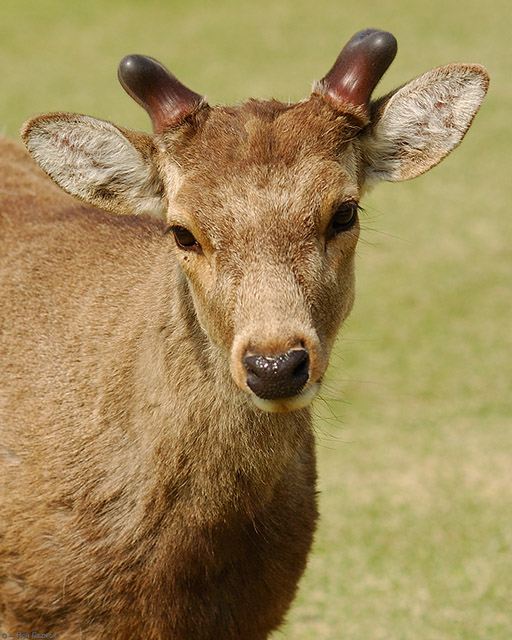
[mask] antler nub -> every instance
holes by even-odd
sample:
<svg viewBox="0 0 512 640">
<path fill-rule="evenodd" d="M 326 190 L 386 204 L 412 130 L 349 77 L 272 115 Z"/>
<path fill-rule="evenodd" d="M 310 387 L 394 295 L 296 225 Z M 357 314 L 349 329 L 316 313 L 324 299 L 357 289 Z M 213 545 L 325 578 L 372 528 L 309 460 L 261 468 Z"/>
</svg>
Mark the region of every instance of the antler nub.
<svg viewBox="0 0 512 640">
<path fill-rule="evenodd" d="M 184 85 L 164 66 L 156 60 L 150 57 L 135 54 L 126 56 L 119 65 L 118 74 L 120 83 L 130 96 L 147 111 L 151 119 L 155 133 L 159 133 L 172 126 L 177 124 L 205 103 L 203 97 L 189 89 Z"/>
<path fill-rule="evenodd" d="M 356 33 L 345 46 L 339 55 L 333 66 L 326 76 L 315 85 L 314 92 L 321 94 L 337 107 L 346 107 L 350 105 L 362 111 L 363 115 L 368 115 L 370 97 L 377 84 L 395 57 L 397 50 L 397 41 L 391 33 L 385 31 L 369 29 Z"/>
</svg>

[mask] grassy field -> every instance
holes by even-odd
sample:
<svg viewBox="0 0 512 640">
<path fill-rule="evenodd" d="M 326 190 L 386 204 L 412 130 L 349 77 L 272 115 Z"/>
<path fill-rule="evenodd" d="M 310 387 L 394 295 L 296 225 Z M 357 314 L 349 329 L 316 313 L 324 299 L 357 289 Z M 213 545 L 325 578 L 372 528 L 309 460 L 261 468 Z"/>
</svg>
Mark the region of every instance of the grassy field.
<svg viewBox="0 0 512 640">
<path fill-rule="evenodd" d="M 67 0 L 3 0 L 0 27 L 0 63 L 1 67 L 0 130 L 14 137 L 24 120 L 35 113 L 55 110 L 84 112 L 131 127 L 149 129 L 147 117 L 124 93 L 116 81 L 117 62 L 127 53 L 146 53 L 162 60 L 191 88 L 207 95 L 212 103 L 236 101 L 252 95 L 296 100 L 307 95 L 312 80 L 326 73 L 345 41 L 358 29 L 374 25 L 396 33 L 400 53 L 379 88 L 383 92 L 433 67 L 452 61 L 482 62 L 492 75 L 489 95 L 462 147 L 437 169 L 409 184 L 380 186 L 366 201 L 358 263 L 358 294 L 355 310 L 342 331 L 325 390 L 316 405 L 322 518 L 311 561 L 286 627 L 275 636 L 276 640 L 512 640 L 512 292 L 512 235 L 510 170 L 512 83 L 510 79 L 512 10 L 509 0 L 408 2 L 267 0 L 261 2 L 118 0 L 72 3 Z"/>
</svg>

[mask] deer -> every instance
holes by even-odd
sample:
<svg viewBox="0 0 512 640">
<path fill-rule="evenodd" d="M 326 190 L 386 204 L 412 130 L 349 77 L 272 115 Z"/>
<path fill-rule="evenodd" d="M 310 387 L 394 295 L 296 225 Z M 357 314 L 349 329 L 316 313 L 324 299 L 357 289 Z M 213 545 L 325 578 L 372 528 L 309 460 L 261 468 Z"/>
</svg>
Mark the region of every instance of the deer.
<svg viewBox="0 0 512 640">
<path fill-rule="evenodd" d="M 314 429 L 310 406 L 320 390 L 335 338 L 354 303 L 354 257 L 359 234 L 361 198 L 377 181 L 405 181 L 428 171 L 460 144 L 488 90 L 488 74 L 479 64 L 452 63 L 425 73 L 383 97 L 373 98 L 375 88 L 397 53 L 396 37 L 383 30 L 367 29 L 354 35 L 307 99 L 294 103 L 255 99 L 233 106 L 211 106 L 151 56 L 129 55 L 121 61 L 118 73 L 121 86 L 150 116 L 153 133 L 135 131 L 84 115 L 57 113 L 35 116 L 24 125 L 21 136 L 29 153 L 10 140 L 2 139 L 0 206 L 0 453 L 2 464 L 0 507 L 0 630 L 5 634 L 49 633 L 60 639 L 163 640 L 262 640 L 283 624 L 306 566 L 318 518 Z"/>
</svg>

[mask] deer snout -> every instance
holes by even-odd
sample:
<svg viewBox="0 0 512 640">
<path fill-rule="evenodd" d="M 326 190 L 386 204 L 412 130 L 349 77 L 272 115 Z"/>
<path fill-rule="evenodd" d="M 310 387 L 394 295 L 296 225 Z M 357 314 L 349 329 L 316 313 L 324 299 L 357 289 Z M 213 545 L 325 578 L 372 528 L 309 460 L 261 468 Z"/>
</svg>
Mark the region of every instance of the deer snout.
<svg viewBox="0 0 512 640">
<path fill-rule="evenodd" d="M 264 400 L 273 400 L 281 398 L 290 398 L 300 393 L 309 378 L 309 366 L 310 362 L 309 353 L 305 348 L 291 350 L 277 355 L 244 355 L 243 364 L 247 374 L 247 385 L 255 395 Z"/>
<path fill-rule="evenodd" d="M 252 269 L 246 273 L 237 292 L 237 303 L 234 310 L 233 321 L 234 334 L 230 354 L 230 370 L 234 382 L 259 409 L 268 412 L 287 412 L 307 407 L 318 393 L 328 360 L 328 349 L 325 343 L 320 339 L 312 317 L 308 301 L 292 273 L 280 265 L 274 265 L 269 271 Z"/>
<path fill-rule="evenodd" d="M 325 365 L 320 354 L 320 345 L 316 336 L 303 333 L 300 339 L 295 332 L 288 333 L 283 328 L 283 334 L 280 338 L 268 339 L 258 343 L 246 335 L 239 335 L 235 340 L 231 355 L 231 367 L 234 380 L 239 387 L 250 395 L 252 401 L 258 408 L 268 412 L 286 412 L 307 407 L 318 393 Z M 287 334 L 292 337 L 284 339 Z"/>
</svg>

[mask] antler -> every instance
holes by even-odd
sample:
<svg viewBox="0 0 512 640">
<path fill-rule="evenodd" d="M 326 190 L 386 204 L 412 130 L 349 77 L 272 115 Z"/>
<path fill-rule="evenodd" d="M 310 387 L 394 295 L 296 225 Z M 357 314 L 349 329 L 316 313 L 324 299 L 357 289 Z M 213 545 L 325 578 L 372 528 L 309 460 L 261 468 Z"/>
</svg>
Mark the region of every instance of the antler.
<svg viewBox="0 0 512 640">
<path fill-rule="evenodd" d="M 356 108 L 363 116 L 368 117 L 370 97 L 377 84 L 395 57 L 397 49 L 397 43 L 395 38 L 391 33 L 373 29 L 368 29 L 355 34 L 344 47 L 333 66 L 324 78 L 315 84 L 314 93 L 322 95 L 336 107 L 346 107 L 350 105 Z"/>
<path fill-rule="evenodd" d="M 140 55 L 128 55 L 121 61 L 118 71 L 118 77 L 121 84 L 128 94 L 147 111 L 151 119 L 153 127 L 155 133 L 160 133 L 169 127 L 177 125 L 187 116 L 197 111 L 199 107 L 206 105 L 204 98 L 186 87 L 163 65 L 153 58 Z"/>
</svg>

